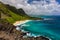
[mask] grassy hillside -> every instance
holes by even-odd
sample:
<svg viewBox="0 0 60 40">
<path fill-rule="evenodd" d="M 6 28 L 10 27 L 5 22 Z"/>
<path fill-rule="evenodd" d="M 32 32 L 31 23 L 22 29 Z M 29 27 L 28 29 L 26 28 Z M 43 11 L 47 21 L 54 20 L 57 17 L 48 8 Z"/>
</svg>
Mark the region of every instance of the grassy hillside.
<svg viewBox="0 0 60 40">
<path fill-rule="evenodd" d="M 6 20 L 4 21 L 8 21 L 10 23 L 14 23 L 16 21 L 22 20 L 33 19 L 31 20 L 35 19 L 33 20 L 38 19 L 42 19 L 40 18 L 31 17 L 27 15 L 26 15 L 24 11 L 22 10 L 24 9 L 16 9 L 15 7 L 8 5 L 6 5 L 0 2 L 0 10 L 1 18 L 4 19 Z"/>
<path fill-rule="evenodd" d="M 13 12 L 19 14 L 21 16 L 28 16 L 23 10 L 22 8 L 18 9 L 16 9 L 16 8 L 12 6 L 7 4 L 6 7 Z"/>
</svg>

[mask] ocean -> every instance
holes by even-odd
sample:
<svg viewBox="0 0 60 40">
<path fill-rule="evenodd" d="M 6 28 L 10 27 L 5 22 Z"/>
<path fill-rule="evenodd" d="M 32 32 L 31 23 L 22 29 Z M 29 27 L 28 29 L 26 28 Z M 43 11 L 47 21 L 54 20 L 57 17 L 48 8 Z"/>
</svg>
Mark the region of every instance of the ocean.
<svg viewBox="0 0 60 40">
<path fill-rule="evenodd" d="M 39 16 L 45 19 L 43 20 L 33 20 L 26 23 L 22 25 L 21 24 L 22 28 L 21 29 L 25 31 L 26 31 L 30 32 L 30 36 L 38 36 L 39 35 L 47 37 L 53 40 L 60 40 L 60 16 Z M 23 26 L 24 25 L 26 26 Z"/>
</svg>

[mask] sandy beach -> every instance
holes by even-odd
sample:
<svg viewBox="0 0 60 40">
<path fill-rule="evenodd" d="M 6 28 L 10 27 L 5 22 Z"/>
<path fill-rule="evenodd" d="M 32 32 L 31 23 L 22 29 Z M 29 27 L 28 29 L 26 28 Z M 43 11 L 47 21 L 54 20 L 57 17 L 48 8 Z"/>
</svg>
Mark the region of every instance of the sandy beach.
<svg viewBox="0 0 60 40">
<path fill-rule="evenodd" d="M 14 23 L 12 24 L 15 26 L 23 24 L 32 20 L 23 20 L 21 21 L 17 21 Z"/>
</svg>

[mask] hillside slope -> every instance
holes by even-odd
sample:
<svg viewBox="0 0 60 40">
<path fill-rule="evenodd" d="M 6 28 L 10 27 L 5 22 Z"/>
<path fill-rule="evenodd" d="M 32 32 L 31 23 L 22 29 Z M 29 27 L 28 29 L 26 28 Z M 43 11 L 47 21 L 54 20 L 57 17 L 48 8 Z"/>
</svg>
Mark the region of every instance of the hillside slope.
<svg viewBox="0 0 60 40">
<path fill-rule="evenodd" d="M 15 21 L 24 20 L 30 19 L 31 20 L 42 19 L 40 18 L 31 17 L 27 15 L 26 15 L 24 11 L 22 10 L 24 9 L 19 8 L 21 9 L 17 9 L 14 7 L 9 5 L 3 4 L 1 1 L 0 4 L 0 10 L 1 18 L 5 19 L 5 21 L 7 21 L 11 23 L 14 23 Z"/>
<path fill-rule="evenodd" d="M 13 12 L 19 14 L 21 16 L 28 16 L 24 11 L 22 8 L 18 9 L 13 6 L 6 4 L 6 7 Z"/>
<path fill-rule="evenodd" d="M 26 38 L 23 37 L 27 34 L 24 32 L 23 32 L 16 30 L 16 26 L 13 25 L 9 23 L 3 19 L 1 19 L 0 22 L 0 40 L 4 40 L 2 39 L 7 40 L 50 40 L 47 38 L 42 36 L 36 37 L 31 37 L 27 36 Z"/>
<path fill-rule="evenodd" d="M 6 5 L 0 2 L 0 19 L 1 17 L 0 22 L 0 40 L 49 40 L 49 39 L 42 36 L 34 38 L 35 37 L 31 37 L 23 38 L 25 34 L 26 35 L 27 34 L 20 31 L 16 30 L 16 25 L 15 27 L 12 23 L 16 22 L 14 21 L 24 20 L 28 20 L 26 19 L 31 20 L 39 20 L 37 19 L 41 20 L 43 18 L 39 18 L 31 17 L 25 14 L 26 13 L 22 10 L 24 9 L 16 9 L 16 8 L 9 5 L 9 6 Z M 17 10 L 18 10 L 18 11 L 17 12 Z"/>
</svg>

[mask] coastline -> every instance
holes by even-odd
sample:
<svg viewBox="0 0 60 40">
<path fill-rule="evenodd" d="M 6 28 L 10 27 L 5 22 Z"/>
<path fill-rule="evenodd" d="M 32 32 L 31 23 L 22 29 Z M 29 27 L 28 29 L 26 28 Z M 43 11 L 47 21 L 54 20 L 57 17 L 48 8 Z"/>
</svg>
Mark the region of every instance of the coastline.
<svg viewBox="0 0 60 40">
<path fill-rule="evenodd" d="M 15 26 L 17 26 L 25 23 L 30 21 L 32 20 L 20 20 L 22 21 L 17 21 L 14 23 L 12 24 Z M 35 36 L 33 35 L 35 34 L 31 34 L 34 36 L 32 36 L 30 35 L 31 33 L 28 33 L 28 31 L 21 30 L 21 32 L 26 33 L 27 38 L 28 37 L 32 37 L 36 38 L 42 36 L 43 37 L 45 36 L 39 35 Z M 20 30 L 21 29 L 18 27 L 16 27 L 16 30 Z M 51 38 L 47 37 L 44 38 L 48 38 L 49 40 L 53 40 Z"/>
<path fill-rule="evenodd" d="M 25 23 L 30 21 L 32 20 L 20 20 L 22 21 L 17 21 L 14 23 L 12 24 L 15 26 L 17 26 Z"/>
</svg>

